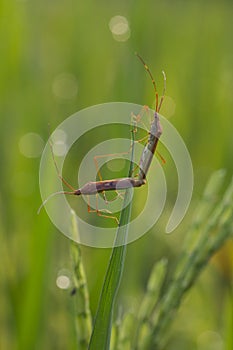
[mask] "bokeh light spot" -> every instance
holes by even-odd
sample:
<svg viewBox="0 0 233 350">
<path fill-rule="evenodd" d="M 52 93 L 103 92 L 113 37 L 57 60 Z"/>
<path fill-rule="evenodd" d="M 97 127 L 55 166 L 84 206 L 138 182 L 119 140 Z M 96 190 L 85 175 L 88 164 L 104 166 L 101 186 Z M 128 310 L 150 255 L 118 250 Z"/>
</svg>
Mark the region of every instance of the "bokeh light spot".
<svg viewBox="0 0 233 350">
<path fill-rule="evenodd" d="M 73 74 L 67 73 L 63 73 L 55 77 L 55 78 L 52 85 L 52 90 L 54 95 L 59 98 L 62 99 L 66 100 L 75 98 L 78 92 L 78 83 L 76 78 Z"/>
<path fill-rule="evenodd" d="M 129 39 L 130 35 L 130 29 L 128 21 L 125 17 L 117 15 L 117 16 L 112 17 L 109 22 L 109 28 L 112 34 L 114 39 L 117 41 L 126 41 Z"/>
<path fill-rule="evenodd" d="M 209 331 L 204 332 L 198 337 L 197 344 L 197 349 L 200 350 L 224 350 L 223 341 L 219 333 L 213 331 L 207 330 Z"/>
<path fill-rule="evenodd" d="M 58 276 L 56 280 L 56 284 L 58 288 L 63 289 L 68 289 L 70 287 L 71 283 L 69 276 L 65 275 L 66 274 L 62 274 Z"/>
<path fill-rule="evenodd" d="M 167 118 L 169 118 L 173 116 L 175 112 L 176 107 L 176 103 L 175 103 L 174 99 L 169 96 L 165 96 L 164 103 L 162 105 L 160 112 L 161 114 L 166 115 Z"/>
<path fill-rule="evenodd" d="M 26 157 L 31 158 L 36 158 L 41 156 L 44 146 L 44 142 L 42 138 L 38 134 L 30 132 L 22 136 L 19 141 L 19 149 L 22 154 Z"/>
<path fill-rule="evenodd" d="M 52 138 L 53 142 L 61 141 L 65 142 L 67 138 L 67 136 L 66 132 L 61 129 L 58 129 L 54 131 L 52 135 Z"/>
<path fill-rule="evenodd" d="M 62 129 L 59 129 L 55 131 L 52 136 L 52 145 L 54 154 L 58 156 L 62 156 L 65 155 L 66 151 L 67 151 L 67 147 L 66 143 L 67 135 Z"/>
<path fill-rule="evenodd" d="M 57 156 L 62 156 L 66 154 L 67 149 L 67 145 L 62 141 L 58 141 L 54 143 L 52 147 L 53 147 L 53 153 Z"/>
</svg>

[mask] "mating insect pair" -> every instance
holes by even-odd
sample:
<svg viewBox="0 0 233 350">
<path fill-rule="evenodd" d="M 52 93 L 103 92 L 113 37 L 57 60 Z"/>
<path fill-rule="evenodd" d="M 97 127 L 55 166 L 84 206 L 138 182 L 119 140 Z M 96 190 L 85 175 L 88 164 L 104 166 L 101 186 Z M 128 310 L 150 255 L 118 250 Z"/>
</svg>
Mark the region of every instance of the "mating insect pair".
<svg viewBox="0 0 233 350">
<path fill-rule="evenodd" d="M 62 191 L 51 194 L 42 204 L 39 209 L 39 212 L 41 209 L 51 197 L 59 194 L 72 195 L 95 195 L 102 193 L 105 197 L 105 192 L 112 191 L 123 190 L 132 187 L 140 187 L 146 183 L 146 177 L 156 150 L 159 139 L 162 133 L 162 129 L 159 117 L 159 112 L 165 96 L 166 84 L 166 77 L 163 71 L 164 85 L 162 96 L 159 101 L 159 97 L 155 81 L 149 68 L 139 54 L 136 54 L 144 66 L 150 77 L 151 78 L 155 94 L 155 109 L 149 132 L 149 136 L 147 136 L 147 141 L 142 152 L 139 163 L 139 169 L 137 177 L 129 177 L 107 180 L 102 180 L 102 178 L 99 174 L 100 181 L 90 182 L 86 183 L 85 185 L 78 189 L 73 188 L 60 174 L 55 158 L 52 145 L 50 144 L 54 163 L 59 177 L 64 184 L 71 190 L 69 191 Z M 96 212 L 100 216 L 110 218 L 116 220 L 118 224 L 118 220 L 109 210 L 91 209 L 90 203 L 88 205 L 88 212 Z M 135 125 L 141 120 L 141 115 L 132 115 L 133 124 Z M 148 110 L 148 107 L 144 107 L 144 110 Z"/>
</svg>

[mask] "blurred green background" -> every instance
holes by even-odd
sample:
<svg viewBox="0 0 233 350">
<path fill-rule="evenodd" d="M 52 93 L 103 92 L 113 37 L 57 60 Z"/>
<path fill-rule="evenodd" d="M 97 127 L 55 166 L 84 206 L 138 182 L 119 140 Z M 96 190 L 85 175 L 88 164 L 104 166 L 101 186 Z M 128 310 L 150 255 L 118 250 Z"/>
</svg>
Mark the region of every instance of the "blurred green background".
<svg viewBox="0 0 233 350">
<path fill-rule="evenodd" d="M 218 168 L 226 168 L 230 179 L 233 168 L 232 155 L 233 65 L 232 24 L 233 6 L 232 1 L 168 1 L 137 0 L 125 2 L 54 0 L 0 0 L 0 31 L 1 39 L 0 70 L 1 117 L 0 138 L 1 142 L 0 203 L 0 254 L 1 258 L 0 301 L 0 349 L 76 349 L 73 319 L 73 300 L 69 293 L 57 287 L 56 280 L 61 271 L 70 269 L 69 240 L 56 230 L 43 209 L 38 217 L 37 210 L 41 203 L 38 180 L 38 174 L 41 149 L 51 130 L 70 115 L 83 108 L 96 104 L 113 101 L 121 101 L 152 105 L 154 96 L 151 84 L 142 66 L 134 55 L 135 50 L 141 54 L 158 78 L 158 86 L 162 88 L 161 69 L 166 70 L 168 99 L 160 113 L 170 119 L 184 139 L 193 161 L 195 184 L 192 204 L 183 222 L 171 236 L 164 234 L 166 218 L 174 203 L 175 193 L 174 174 L 165 169 L 168 186 L 168 197 L 164 216 L 146 236 L 128 246 L 125 272 L 118 300 L 118 307 L 122 306 L 127 310 L 137 309 L 141 299 L 150 270 L 154 262 L 162 257 L 168 257 L 170 265 L 174 264 L 195 205 L 210 174 Z M 222 252 L 212 261 L 182 306 L 175 320 L 170 342 L 167 349 L 208 349 L 205 342 L 210 338 L 217 345 L 216 349 L 225 349 L 226 339 L 233 330 L 229 329 L 232 303 L 230 287 L 232 280 L 232 250 L 229 242 Z M 91 309 L 95 312 L 110 250 L 82 247 L 83 256 L 91 295 Z M 123 28 L 113 24 L 109 26 L 110 19 L 118 15 L 125 17 L 129 23 L 122 24 L 127 31 L 121 35 L 116 33 Z M 71 174 L 73 170 L 71 161 L 67 166 L 66 173 Z M 86 137 L 81 152 L 89 145 Z M 69 181 L 74 184 L 75 178 L 69 177 Z M 50 176 L 56 176 L 53 169 Z"/>
</svg>

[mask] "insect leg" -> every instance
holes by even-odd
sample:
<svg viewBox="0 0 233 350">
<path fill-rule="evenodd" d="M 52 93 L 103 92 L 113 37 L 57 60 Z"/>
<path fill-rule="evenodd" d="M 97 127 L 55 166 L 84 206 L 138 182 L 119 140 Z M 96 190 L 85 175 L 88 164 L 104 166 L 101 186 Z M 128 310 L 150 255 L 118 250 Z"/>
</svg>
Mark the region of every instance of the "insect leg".
<svg viewBox="0 0 233 350">
<path fill-rule="evenodd" d="M 136 55 L 142 63 L 144 66 L 144 67 L 148 73 L 150 77 L 154 88 L 155 96 L 155 111 L 158 112 L 159 104 L 159 100 L 156 84 L 152 74 L 149 68 L 145 62 L 142 58 L 137 52 Z"/>
<path fill-rule="evenodd" d="M 158 109 L 158 113 L 159 112 L 162 105 L 163 101 L 165 97 L 166 87 L 166 75 L 164 71 L 162 71 L 163 76 L 164 78 L 164 82 L 163 93 L 161 97 Z"/>
<path fill-rule="evenodd" d="M 53 159 L 54 164 L 56 169 L 57 174 L 60 179 L 67 187 L 73 191 L 75 191 L 75 188 L 66 181 L 60 173 L 58 167 L 57 163 L 55 159 L 55 156 L 53 150 L 53 146 L 50 140 L 49 143 Z"/>
<path fill-rule="evenodd" d="M 116 153 L 110 154 L 98 155 L 94 157 L 94 161 L 97 173 L 100 180 L 101 181 L 103 181 L 103 177 L 99 168 L 98 159 L 105 158 L 110 156 L 114 157 L 115 156 L 121 155 L 125 155 L 129 154 L 132 147 L 131 145 L 129 151 L 125 152 Z M 106 204 L 115 200 L 119 197 L 123 199 L 123 197 L 121 193 L 120 193 L 116 190 L 113 191 L 116 193 L 116 197 L 115 197 L 112 199 L 111 200 L 107 199 L 106 193 L 104 190 L 102 193 Z"/>
<path fill-rule="evenodd" d="M 113 219 L 116 221 L 117 225 L 119 225 L 119 221 L 117 217 L 112 215 L 111 216 L 112 212 L 106 209 L 99 209 L 98 206 L 98 194 L 96 194 L 96 209 L 93 209 L 91 208 L 89 196 L 88 197 L 88 213 L 96 213 L 98 216 L 106 218 Z"/>
</svg>

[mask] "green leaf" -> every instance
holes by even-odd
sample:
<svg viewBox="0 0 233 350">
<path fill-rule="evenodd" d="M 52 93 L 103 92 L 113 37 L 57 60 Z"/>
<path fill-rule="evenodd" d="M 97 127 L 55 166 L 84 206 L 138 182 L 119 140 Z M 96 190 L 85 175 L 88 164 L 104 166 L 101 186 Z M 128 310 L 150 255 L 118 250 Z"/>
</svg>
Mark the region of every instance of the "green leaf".
<svg viewBox="0 0 233 350">
<path fill-rule="evenodd" d="M 89 346 L 89 350 L 96 350 L 98 349 L 105 350 L 109 349 L 110 345 L 112 322 L 112 317 L 115 300 L 120 284 L 123 272 L 127 245 L 127 239 L 132 206 L 132 187 L 126 190 L 124 199 L 118 228 L 117 228 L 115 241 L 114 245 L 108 266 L 100 298 L 90 342 Z M 129 172 L 129 177 L 131 176 L 133 171 L 134 141 L 134 131 L 132 131 L 132 145 L 131 160 Z"/>
</svg>

